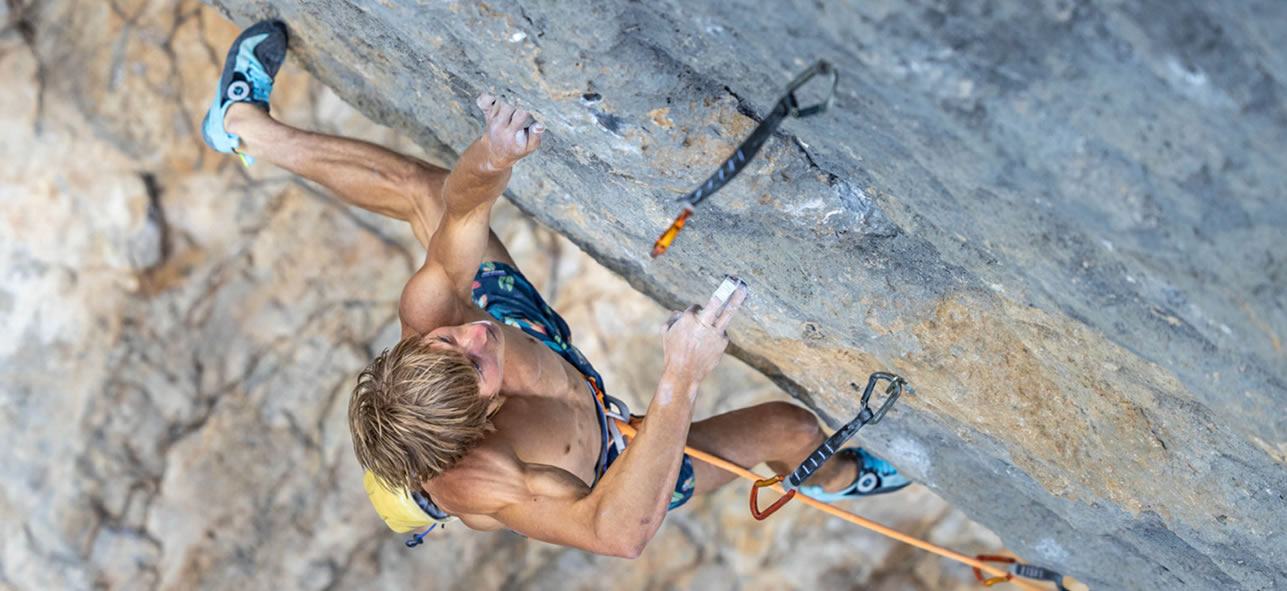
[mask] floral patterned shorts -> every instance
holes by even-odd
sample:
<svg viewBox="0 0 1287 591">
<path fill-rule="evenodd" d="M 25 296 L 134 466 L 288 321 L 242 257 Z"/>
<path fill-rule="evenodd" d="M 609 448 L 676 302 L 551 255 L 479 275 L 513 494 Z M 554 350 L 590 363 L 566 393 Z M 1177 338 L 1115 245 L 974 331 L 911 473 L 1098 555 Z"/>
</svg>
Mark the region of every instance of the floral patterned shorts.
<svg viewBox="0 0 1287 591">
<path fill-rule="evenodd" d="M 570 330 L 566 323 L 543 299 L 532 284 L 515 268 L 499 261 L 482 263 L 474 278 L 471 295 L 475 304 L 500 322 L 517 328 L 540 341 L 575 367 L 587 378 L 593 392 L 602 387 L 603 379 L 571 342 Z M 684 504 L 692 497 L 695 485 L 691 458 L 685 454 L 669 508 L 674 509 Z M 608 448 L 602 470 L 606 470 L 619 453 L 610 443 L 606 427 L 603 432 L 604 446 Z"/>
</svg>

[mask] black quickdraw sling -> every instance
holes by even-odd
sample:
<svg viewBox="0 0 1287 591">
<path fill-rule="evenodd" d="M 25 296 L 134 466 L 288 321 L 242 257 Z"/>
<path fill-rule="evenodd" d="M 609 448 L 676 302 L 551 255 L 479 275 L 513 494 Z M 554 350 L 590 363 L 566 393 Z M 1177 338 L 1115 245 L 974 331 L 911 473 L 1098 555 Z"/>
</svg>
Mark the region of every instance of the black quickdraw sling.
<svg viewBox="0 0 1287 591">
<path fill-rule="evenodd" d="M 667 250 L 694 211 L 695 206 L 711 196 L 741 172 L 754 157 L 787 116 L 802 118 L 822 113 L 831 106 L 838 80 L 837 72 L 832 65 L 824 60 L 819 60 L 789 84 L 785 94 L 751 134 L 701 186 L 676 200 L 687 203 L 685 208 L 655 243 L 650 256 L 656 258 Z M 826 98 L 814 105 L 801 108 L 795 95 L 796 91 L 814 77 L 819 75 L 830 76 L 830 85 Z"/>
<path fill-rule="evenodd" d="M 909 393 L 915 392 L 903 377 L 883 372 L 874 372 L 870 377 L 861 399 L 862 408 L 853 419 L 830 436 L 793 471 L 788 476 L 776 475 L 770 478 L 757 480 L 751 488 L 750 505 L 752 514 L 758 521 L 767 518 L 795 497 L 798 487 L 816 472 L 824 463 L 838 452 L 843 444 L 851 438 L 865 425 L 879 423 L 905 390 Z M 780 482 L 786 493 L 766 509 L 760 511 L 757 496 L 760 489 Z M 869 404 L 876 385 L 882 380 L 890 381 L 884 390 L 885 400 L 875 412 Z"/>
</svg>

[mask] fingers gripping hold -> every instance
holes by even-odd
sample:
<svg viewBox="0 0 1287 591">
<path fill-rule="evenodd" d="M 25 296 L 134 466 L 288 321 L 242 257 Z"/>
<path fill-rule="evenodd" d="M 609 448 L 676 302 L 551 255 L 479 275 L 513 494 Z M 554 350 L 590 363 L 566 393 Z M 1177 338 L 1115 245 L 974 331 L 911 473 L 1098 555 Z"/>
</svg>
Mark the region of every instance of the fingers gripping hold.
<svg viewBox="0 0 1287 591">
<path fill-rule="evenodd" d="M 528 127 L 519 129 L 515 133 L 515 139 L 518 144 L 525 147 L 527 154 L 535 150 L 540 144 L 541 138 L 545 128 L 540 123 L 536 123 Z"/>
<path fill-rule="evenodd" d="M 511 116 L 511 118 L 507 124 L 513 129 L 522 129 L 526 126 L 529 115 L 528 111 L 521 109 L 515 109 Z"/>
<path fill-rule="evenodd" d="M 539 123 L 530 123 L 532 115 L 529 111 L 517 108 L 491 94 L 484 93 L 475 102 L 485 115 L 485 130 L 484 134 L 490 154 L 488 162 L 494 167 L 501 169 L 507 168 L 534 151 L 539 147 L 545 127 Z"/>
<path fill-rule="evenodd" d="M 728 343 L 726 329 L 748 294 L 748 285 L 735 277 L 726 277 L 724 282 L 704 307 L 693 306 L 671 318 L 663 332 L 663 349 L 666 367 L 699 381 L 711 372 L 718 363 Z"/>
<path fill-rule="evenodd" d="M 722 331 L 726 329 L 735 313 L 739 310 L 749 293 L 749 286 L 739 278 L 732 276 L 727 276 L 711 297 L 706 306 L 698 313 L 699 319 L 702 323 Z"/>
<path fill-rule="evenodd" d="M 483 111 L 485 118 L 489 121 L 493 119 L 496 113 L 499 102 L 494 95 L 484 93 L 479 96 L 476 101 L 476 105 Z"/>
<path fill-rule="evenodd" d="M 510 122 L 516 110 L 513 106 L 500 100 L 497 114 L 493 119 L 493 123 L 506 127 L 508 127 Z"/>
</svg>

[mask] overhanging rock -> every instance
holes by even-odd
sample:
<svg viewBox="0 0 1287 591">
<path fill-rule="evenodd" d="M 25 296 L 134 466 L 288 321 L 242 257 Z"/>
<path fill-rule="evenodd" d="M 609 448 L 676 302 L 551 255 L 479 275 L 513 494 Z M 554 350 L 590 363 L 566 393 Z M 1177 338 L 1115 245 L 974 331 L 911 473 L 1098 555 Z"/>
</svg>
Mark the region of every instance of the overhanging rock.
<svg viewBox="0 0 1287 591">
<path fill-rule="evenodd" d="M 276 16 L 291 25 L 293 55 L 355 105 L 448 159 L 481 132 L 472 97 L 486 90 L 503 94 L 537 114 L 550 129 L 540 153 L 521 164 L 509 188 L 514 201 L 660 301 L 675 307 L 699 299 L 728 271 L 748 279 L 754 298 L 731 332 L 739 354 L 834 421 L 849 414 L 870 371 L 897 370 L 917 387 L 888 421 L 863 433 L 865 443 L 996 531 L 1024 558 L 1067 572 L 1101 589 L 1280 589 L 1287 579 L 1287 360 L 1280 337 L 1287 331 L 1285 263 L 1287 116 L 1284 94 L 1287 5 L 1156 1 L 1135 3 L 1067 2 L 900 6 L 877 3 L 823 3 L 785 7 L 775 3 L 494 2 L 462 3 L 213 0 L 240 25 Z M 841 81 L 834 110 L 820 117 L 788 122 L 745 173 L 700 209 L 671 251 L 656 261 L 647 257 L 652 242 L 679 209 L 672 199 L 692 188 L 756 125 L 794 74 L 821 56 L 839 66 Z"/>
</svg>

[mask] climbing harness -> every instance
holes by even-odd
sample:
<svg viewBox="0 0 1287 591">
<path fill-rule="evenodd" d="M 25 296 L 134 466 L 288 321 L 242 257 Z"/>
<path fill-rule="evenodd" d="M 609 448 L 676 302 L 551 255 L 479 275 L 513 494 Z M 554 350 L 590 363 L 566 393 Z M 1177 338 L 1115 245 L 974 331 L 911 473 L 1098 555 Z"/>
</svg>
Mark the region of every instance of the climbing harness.
<svg viewBox="0 0 1287 591">
<path fill-rule="evenodd" d="M 972 569 L 976 579 L 984 585 L 989 587 L 999 582 L 1011 582 L 1015 575 L 1031 579 L 1052 582 L 1056 585 L 1057 591 L 1068 591 L 1063 582 L 1063 576 L 1059 573 L 1050 569 L 1034 565 L 1018 563 L 1016 559 L 1012 557 L 995 555 L 979 555 L 975 558 L 981 561 L 987 561 L 1011 564 L 1008 570 L 1004 575 L 985 579 L 977 566 Z"/>
<path fill-rule="evenodd" d="M 832 105 L 838 80 L 837 72 L 831 64 L 824 60 L 819 60 L 795 79 L 787 86 L 785 94 L 751 134 L 704 183 L 690 193 L 676 200 L 686 203 L 685 208 L 655 243 L 650 256 L 656 258 L 666 251 L 693 212 L 695 207 L 720 189 L 745 168 L 787 116 L 802 118 L 822 113 Z M 795 92 L 817 75 L 830 76 L 830 85 L 827 97 L 818 103 L 807 107 L 800 107 Z"/>
<path fill-rule="evenodd" d="M 788 476 L 776 475 L 770 478 L 757 480 L 752 487 L 750 498 L 751 513 L 758 520 L 763 520 L 778 510 L 796 495 L 798 487 L 818 470 L 824 463 L 838 452 L 843 444 L 851 438 L 865 425 L 878 423 L 885 415 L 906 389 L 909 394 L 915 392 L 902 376 L 876 371 L 870 377 L 861 399 L 861 408 L 855 418 L 835 432 L 814 451 Z M 757 494 L 759 489 L 779 483 L 787 493 L 762 512 L 759 508 Z M 869 404 L 875 387 L 882 379 L 889 382 L 884 391 L 885 400 L 875 412 Z M 859 488 L 875 489 L 876 483 L 868 483 L 865 487 L 862 478 L 879 478 L 873 474 L 860 476 Z"/>
</svg>

